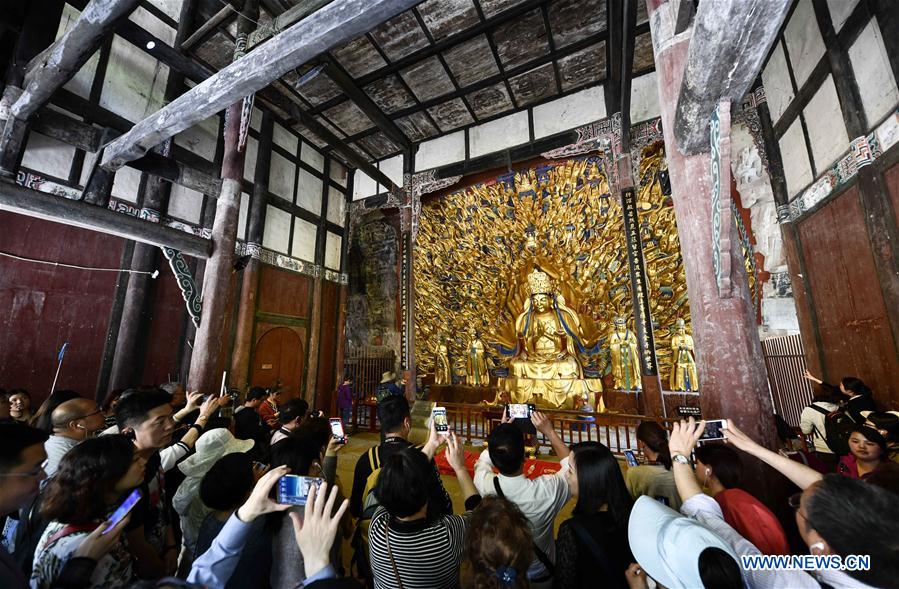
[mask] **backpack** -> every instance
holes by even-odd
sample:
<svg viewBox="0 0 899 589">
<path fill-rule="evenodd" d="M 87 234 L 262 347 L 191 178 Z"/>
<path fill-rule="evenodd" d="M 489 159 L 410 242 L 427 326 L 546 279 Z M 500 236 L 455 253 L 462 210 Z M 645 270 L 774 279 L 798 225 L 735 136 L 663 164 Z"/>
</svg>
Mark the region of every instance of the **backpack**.
<svg viewBox="0 0 899 589">
<path fill-rule="evenodd" d="M 818 412 L 824 414 L 824 419 L 825 429 L 823 437 L 828 448 L 835 454 L 839 456 L 846 455 L 850 453 L 848 442 L 850 435 L 856 424 L 850 416 L 845 411 L 841 410 L 830 412 L 823 408 L 812 403 L 808 406 Z M 822 432 L 817 432 L 820 437 Z"/>
<path fill-rule="evenodd" d="M 363 512 L 356 525 L 351 542 L 353 553 L 351 561 L 351 570 L 355 567 L 355 576 L 365 579 L 366 587 L 373 587 L 373 575 L 369 555 L 369 531 L 372 518 L 379 504 L 376 497 L 372 491 L 377 481 L 381 468 L 380 446 L 375 446 L 368 450 L 367 455 L 371 469 L 371 473 L 366 480 L 363 492 Z"/>
</svg>

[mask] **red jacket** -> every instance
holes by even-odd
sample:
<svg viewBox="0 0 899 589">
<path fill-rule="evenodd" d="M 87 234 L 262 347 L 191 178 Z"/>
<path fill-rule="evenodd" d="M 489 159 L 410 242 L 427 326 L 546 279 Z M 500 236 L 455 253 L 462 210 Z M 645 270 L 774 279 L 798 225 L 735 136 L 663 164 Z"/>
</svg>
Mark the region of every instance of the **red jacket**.
<svg viewBox="0 0 899 589">
<path fill-rule="evenodd" d="M 771 511 L 757 499 L 742 489 L 732 488 L 719 493 L 714 497 L 722 509 L 725 521 L 766 555 L 791 554 L 785 533 L 780 523 Z"/>
</svg>

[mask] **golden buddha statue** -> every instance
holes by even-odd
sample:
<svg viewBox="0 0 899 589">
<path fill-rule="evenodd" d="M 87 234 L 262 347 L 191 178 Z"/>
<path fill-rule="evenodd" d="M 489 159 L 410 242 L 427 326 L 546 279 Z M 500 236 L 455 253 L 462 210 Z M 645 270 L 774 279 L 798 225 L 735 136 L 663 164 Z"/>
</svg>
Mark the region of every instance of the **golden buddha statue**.
<svg viewBox="0 0 899 589">
<path fill-rule="evenodd" d="M 470 386 L 489 386 L 489 371 L 487 366 L 486 351 L 486 347 L 476 332 L 472 332 L 468 348 L 468 353 L 466 357 L 466 383 Z"/>
<path fill-rule="evenodd" d="M 452 384 L 452 371 L 449 356 L 449 350 L 446 341 L 441 339 L 436 351 L 435 358 L 435 385 L 447 385 Z"/>
<path fill-rule="evenodd" d="M 637 390 L 641 388 L 641 372 L 638 351 L 638 344 L 636 336 L 627 326 L 626 320 L 622 317 L 616 317 L 613 321 L 613 327 L 608 337 L 611 362 L 611 371 L 614 378 L 614 388 L 620 390 Z"/>
<path fill-rule="evenodd" d="M 585 379 L 578 352 L 586 352 L 581 333 L 581 321 L 575 312 L 566 306 L 564 297 L 556 292 L 548 275 L 536 267 L 527 277 L 527 287 L 529 295 L 524 304 L 524 310 L 516 317 L 515 328 L 517 343 L 509 365 L 509 377 L 500 379 L 499 386 L 512 394 L 513 402 L 537 402 L 556 407 L 572 405 L 574 395 L 601 391 L 601 382 L 597 379 Z"/>
<path fill-rule="evenodd" d="M 682 318 L 676 321 L 676 333 L 671 337 L 672 359 L 672 369 L 670 379 L 670 390 L 675 391 L 697 391 L 699 387 L 699 381 L 693 352 L 694 348 L 694 342 L 692 336 L 686 333 L 685 322 Z"/>
</svg>

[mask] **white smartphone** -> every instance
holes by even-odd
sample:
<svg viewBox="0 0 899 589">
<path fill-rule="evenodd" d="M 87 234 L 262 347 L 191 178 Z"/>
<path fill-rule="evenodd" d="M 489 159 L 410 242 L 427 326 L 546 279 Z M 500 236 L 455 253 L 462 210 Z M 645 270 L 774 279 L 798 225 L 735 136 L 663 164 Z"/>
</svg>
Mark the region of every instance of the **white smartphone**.
<svg viewBox="0 0 899 589">
<path fill-rule="evenodd" d="M 321 478 L 310 477 L 295 475 L 285 475 L 279 479 L 277 497 L 278 504 L 302 505 L 306 504 L 310 489 L 313 485 L 317 488 L 325 481 Z"/>
<path fill-rule="evenodd" d="M 343 425 L 341 418 L 330 418 L 329 420 L 332 436 L 342 444 L 345 444 L 347 441 Z"/>
<path fill-rule="evenodd" d="M 436 432 L 443 435 L 449 431 L 449 426 L 447 418 L 446 407 L 433 407 L 432 416 Z"/>
<path fill-rule="evenodd" d="M 699 439 L 703 441 L 722 440 L 726 438 L 722 430 L 727 428 L 727 419 L 720 419 L 718 420 L 711 420 L 707 421 L 703 433 Z"/>
<path fill-rule="evenodd" d="M 520 403 L 518 404 L 509 404 L 507 407 L 507 414 L 510 419 L 529 419 L 531 414 L 535 410 L 535 405 L 531 404 Z"/>
</svg>

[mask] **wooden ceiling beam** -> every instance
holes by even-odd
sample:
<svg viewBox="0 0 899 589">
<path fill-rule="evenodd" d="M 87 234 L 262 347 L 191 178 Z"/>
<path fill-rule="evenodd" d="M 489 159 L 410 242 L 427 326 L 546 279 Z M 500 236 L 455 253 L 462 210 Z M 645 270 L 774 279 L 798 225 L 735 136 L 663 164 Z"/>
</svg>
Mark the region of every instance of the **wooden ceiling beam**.
<svg viewBox="0 0 899 589">
<path fill-rule="evenodd" d="M 154 146 L 266 86 L 289 71 L 336 46 L 350 40 L 416 4 L 418 0 L 337 0 L 289 28 L 247 55 L 231 64 L 134 126 L 130 131 L 107 146 L 102 163 L 104 168 L 114 170 L 143 155 Z"/>
<path fill-rule="evenodd" d="M 758 75 L 763 62 L 775 40 L 792 2 L 791 0 L 718 0 L 714 2 L 700 2 L 696 15 L 678 100 L 674 124 L 674 133 L 679 149 L 686 155 L 701 153 L 709 150 L 709 126 L 712 114 L 721 99 L 728 98 L 733 102 L 740 101 Z"/>
<path fill-rule="evenodd" d="M 211 251 L 211 241 L 195 235 L 113 211 L 107 208 L 67 199 L 20 186 L 10 182 L 0 182 L 0 209 L 14 213 L 79 227 L 157 246 L 171 247 L 191 256 L 199 258 L 209 258 Z"/>
<path fill-rule="evenodd" d="M 186 52 L 196 45 L 205 40 L 207 36 L 212 34 L 219 27 L 223 25 L 232 18 L 236 17 L 238 13 L 237 9 L 232 7 L 232 5 L 228 4 L 223 7 L 209 19 L 204 22 L 199 28 L 180 44 L 180 50 Z"/>
<path fill-rule="evenodd" d="M 120 20 L 127 17 L 139 4 L 139 0 L 91 0 L 67 32 L 30 63 L 26 72 L 22 94 L 11 107 L 10 112 L 15 119 L 26 120 L 48 101 L 54 92 L 60 88 L 72 78 L 100 46 L 105 37 L 109 34 Z"/>
</svg>

